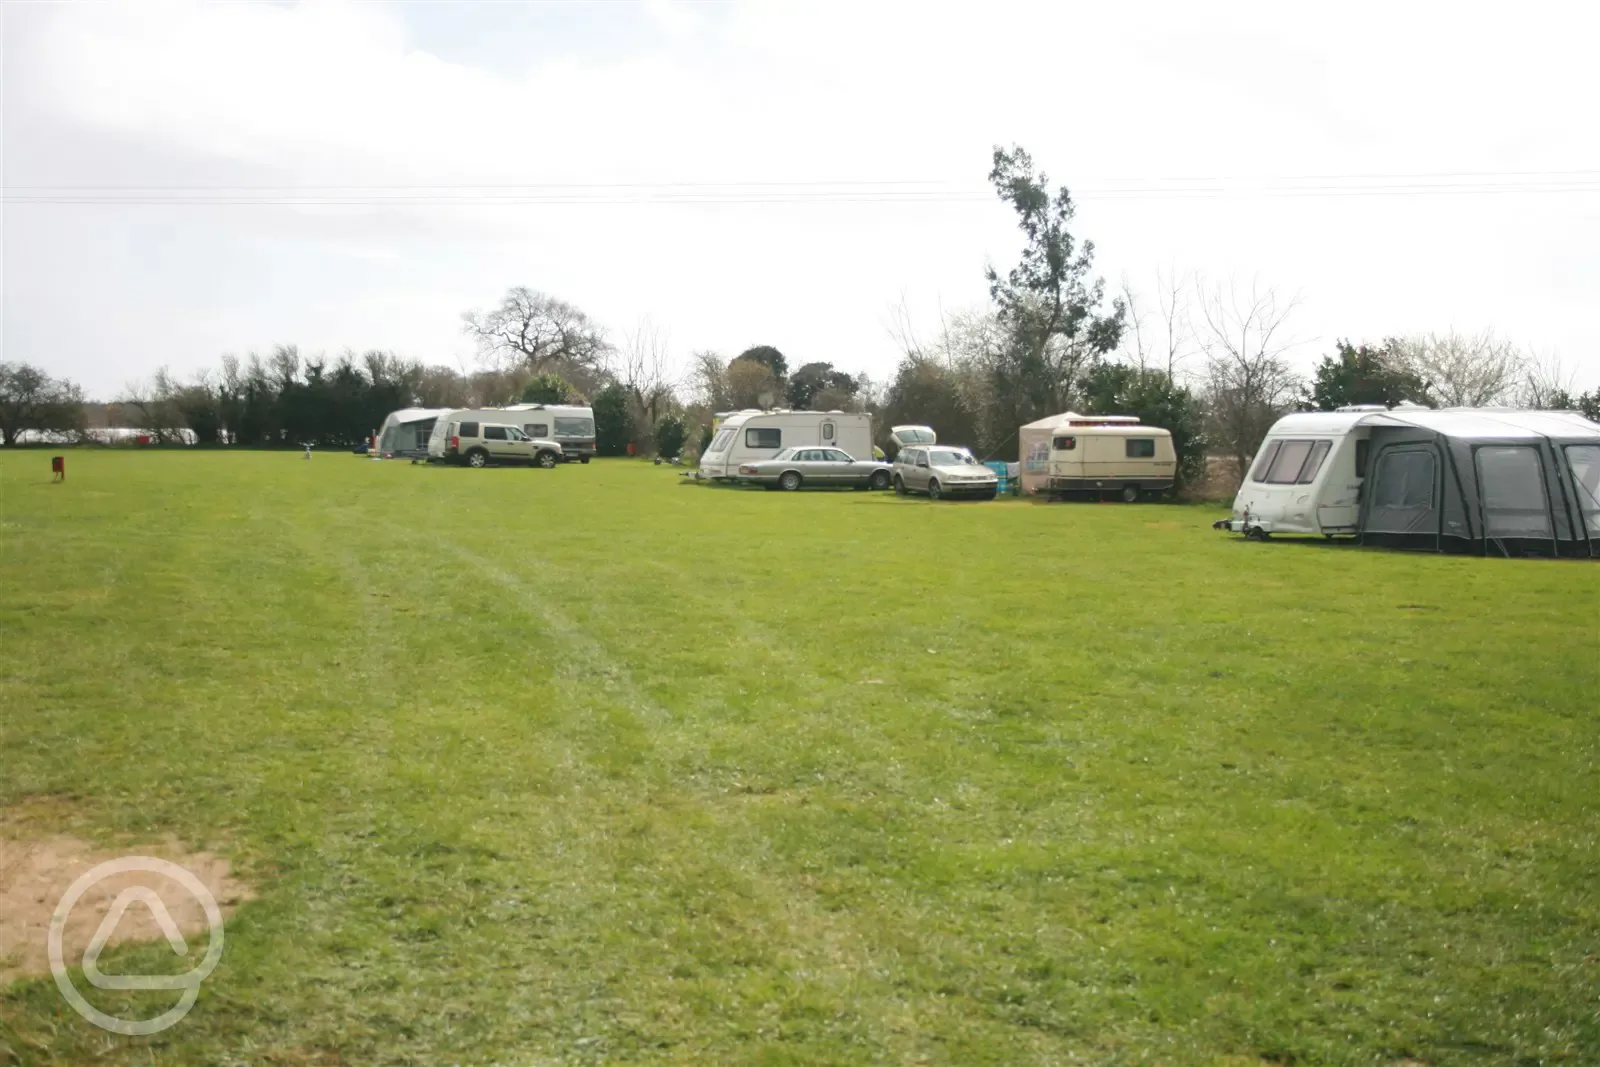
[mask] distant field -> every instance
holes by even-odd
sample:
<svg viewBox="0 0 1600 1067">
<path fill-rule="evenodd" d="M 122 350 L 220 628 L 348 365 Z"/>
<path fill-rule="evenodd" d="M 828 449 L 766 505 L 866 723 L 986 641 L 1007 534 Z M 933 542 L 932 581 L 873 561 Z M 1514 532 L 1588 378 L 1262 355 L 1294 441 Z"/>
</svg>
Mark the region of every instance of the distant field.
<svg viewBox="0 0 1600 1067">
<path fill-rule="evenodd" d="M 29 812 L 0 833 L 74 833 L 117 848 L 165 833 L 230 856 L 258 894 L 229 921 L 226 954 L 187 1020 L 153 1039 L 114 1038 L 78 1019 L 45 975 L 0 991 L 0 1063 L 415 1064 L 694 1063 L 1596 1064 L 1600 1055 L 1600 565 L 1435 557 L 1293 543 L 1249 544 L 1210 531 L 1216 510 L 1181 506 L 944 504 L 864 492 L 781 494 L 680 486 L 676 470 L 617 460 L 547 471 L 434 469 L 341 454 L 72 452 L 67 484 L 51 486 L 45 452 L 0 453 L 0 811 Z M 133 972 L 142 947 L 107 953 Z"/>
</svg>

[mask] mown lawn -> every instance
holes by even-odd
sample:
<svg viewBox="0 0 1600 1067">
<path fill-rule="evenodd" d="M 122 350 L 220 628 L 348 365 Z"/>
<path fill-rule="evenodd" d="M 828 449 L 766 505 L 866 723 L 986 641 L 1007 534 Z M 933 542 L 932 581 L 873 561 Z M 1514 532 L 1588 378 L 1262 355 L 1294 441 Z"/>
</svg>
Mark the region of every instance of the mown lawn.
<svg viewBox="0 0 1600 1067">
<path fill-rule="evenodd" d="M 0 454 L 0 808 L 28 804 L 45 826 L 115 844 L 166 833 L 229 854 L 259 894 L 229 921 L 226 954 L 184 1023 L 150 1040 L 107 1036 L 70 1012 L 47 975 L 0 991 L 0 1063 L 432 1064 L 685 1063 L 1595 1064 L 1600 1052 L 1600 565 L 1404 555 L 1292 543 L 1249 544 L 1211 531 L 1205 507 L 938 503 L 861 493 L 774 494 L 680 485 L 675 470 L 620 460 L 548 471 L 438 469 L 331 454 L 73 452 L 66 485 L 50 485 L 45 452 Z M 135 971 L 139 947 L 107 955 Z"/>
</svg>

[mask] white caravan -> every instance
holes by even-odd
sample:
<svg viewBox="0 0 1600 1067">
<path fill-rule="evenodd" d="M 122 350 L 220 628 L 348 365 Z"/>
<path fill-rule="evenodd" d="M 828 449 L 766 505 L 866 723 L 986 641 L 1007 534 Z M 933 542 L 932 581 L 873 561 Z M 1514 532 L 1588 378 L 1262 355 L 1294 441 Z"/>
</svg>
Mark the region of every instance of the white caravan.
<svg viewBox="0 0 1600 1067">
<path fill-rule="evenodd" d="M 736 479 L 739 465 L 772 458 L 782 449 L 791 447 L 822 446 L 838 448 L 858 459 L 873 458 L 871 415 L 858 413 L 774 410 L 765 412 L 753 409 L 728 415 L 720 420 L 713 439 L 702 456 L 696 477 L 703 480 L 722 481 Z"/>
<path fill-rule="evenodd" d="M 1302 412 L 1284 416 L 1271 427 L 1235 497 L 1232 519 L 1224 521 L 1224 526 L 1257 538 L 1275 533 L 1354 535 L 1359 531 L 1361 487 L 1366 476 L 1372 424 L 1364 423 L 1372 414 L 1389 410 L 1382 405 L 1353 405 L 1330 412 Z"/>
<path fill-rule="evenodd" d="M 441 460 L 447 453 L 450 424 L 468 421 L 517 426 L 530 438 L 555 441 L 560 444 L 567 462 L 575 459 L 586 464 L 595 453 L 595 435 L 593 413 L 590 407 L 535 404 L 515 404 L 501 408 L 459 409 L 440 413 L 427 444 L 428 459 Z"/>
</svg>

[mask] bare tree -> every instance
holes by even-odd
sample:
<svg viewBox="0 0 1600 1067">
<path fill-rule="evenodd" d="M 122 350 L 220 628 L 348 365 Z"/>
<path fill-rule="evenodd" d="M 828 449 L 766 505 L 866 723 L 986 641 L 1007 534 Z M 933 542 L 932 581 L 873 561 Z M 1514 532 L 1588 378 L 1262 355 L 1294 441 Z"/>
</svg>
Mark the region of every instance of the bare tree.
<svg viewBox="0 0 1600 1067">
<path fill-rule="evenodd" d="M 482 357 L 503 367 L 520 365 L 535 373 L 563 364 L 578 368 L 600 368 L 611 351 L 603 329 L 578 308 L 555 297 L 524 287 L 511 288 L 498 306 L 488 311 L 471 310 L 462 314 L 465 332 L 476 340 Z"/>
<path fill-rule="evenodd" d="M 1253 282 L 1246 293 L 1231 281 L 1205 290 L 1197 283 L 1199 310 L 1205 328 L 1199 344 L 1207 356 L 1206 393 L 1212 425 L 1212 438 L 1232 456 L 1242 479 L 1253 455 L 1272 423 L 1292 406 L 1301 383 L 1284 356 L 1293 345 L 1284 326 L 1299 298 L 1281 298 L 1274 289 Z"/>
<path fill-rule="evenodd" d="M 623 346 L 613 359 L 612 375 L 628 394 L 636 426 L 642 435 L 649 439 L 656 423 L 674 402 L 676 383 L 672 375 L 667 338 L 647 316 L 640 320 L 635 329 L 625 337 Z"/>
<path fill-rule="evenodd" d="M 1522 380 L 1517 392 L 1516 403 L 1521 407 L 1545 410 L 1575 410 L 1579 407 L 1575 373 L 1566 367 L 1558 354 L 1552 353 L 1541 356 L 1530 352 L 1523 361 Z"/>
<path fill-rule="evenodd" d="M 1513 343 L 1495 337 L 1492 330 L 1487 329 L 1475 334 L 1465 334 L 1452 330 L 1444 334 L 1429 334 L 1405 338 L 1399 342 L 1398 350 L 1408 367 L 1428 384 L 1428 397 L 1442 407 L 1479 407 L 1511 402 L 1524 379 L 1525 358 Z"/>
<path fill-rule="evenodd" d="M 182 388 L 166 366 L 157 369 L 149 381 L 129 382 L 116 402 L 121 407 L 123 418 L 135 423 L 135 427 L 151 434 L 158 443 L 169 444 L 185 443 L 188 426 L 179 402 Z"/>
<path fill-rule="evenodd" d="M 728 410 L 733 404 L 729 383 L 727 363 L 719 353 L 708 350 L 699 350 L 691 355 L 691 388 L 694 399 L 712 413 Z"/>
<path fill-rule="evenodd" d="M 1189 301 L 1190 280 L 1187 275 L 1170 269 L 1164 273 L 1157 269 L 1157 305 L 1164 336 L 1161 340 L 1161 352 L 1164 358 L 1169 379 L 1176 380 L 1179 365 L 1194 352 L 1195 344 L 1194 333 L 1191 321 Z"/>
</svg>

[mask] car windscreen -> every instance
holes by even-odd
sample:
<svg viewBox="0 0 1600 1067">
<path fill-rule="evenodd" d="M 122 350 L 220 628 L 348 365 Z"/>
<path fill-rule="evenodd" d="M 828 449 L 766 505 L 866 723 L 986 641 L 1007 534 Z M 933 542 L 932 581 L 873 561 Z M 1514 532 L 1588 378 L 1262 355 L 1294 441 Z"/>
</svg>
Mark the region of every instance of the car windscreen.
<svg viewBox="0 0 1600 1067">
<path fill-rule="evenodd" d="M 930 466 L 950 466 L 969 465 L 975 463 L 974 459 L 966 453 L 949 450 L 934 450 L 929 453 Z"/>
</svg>

